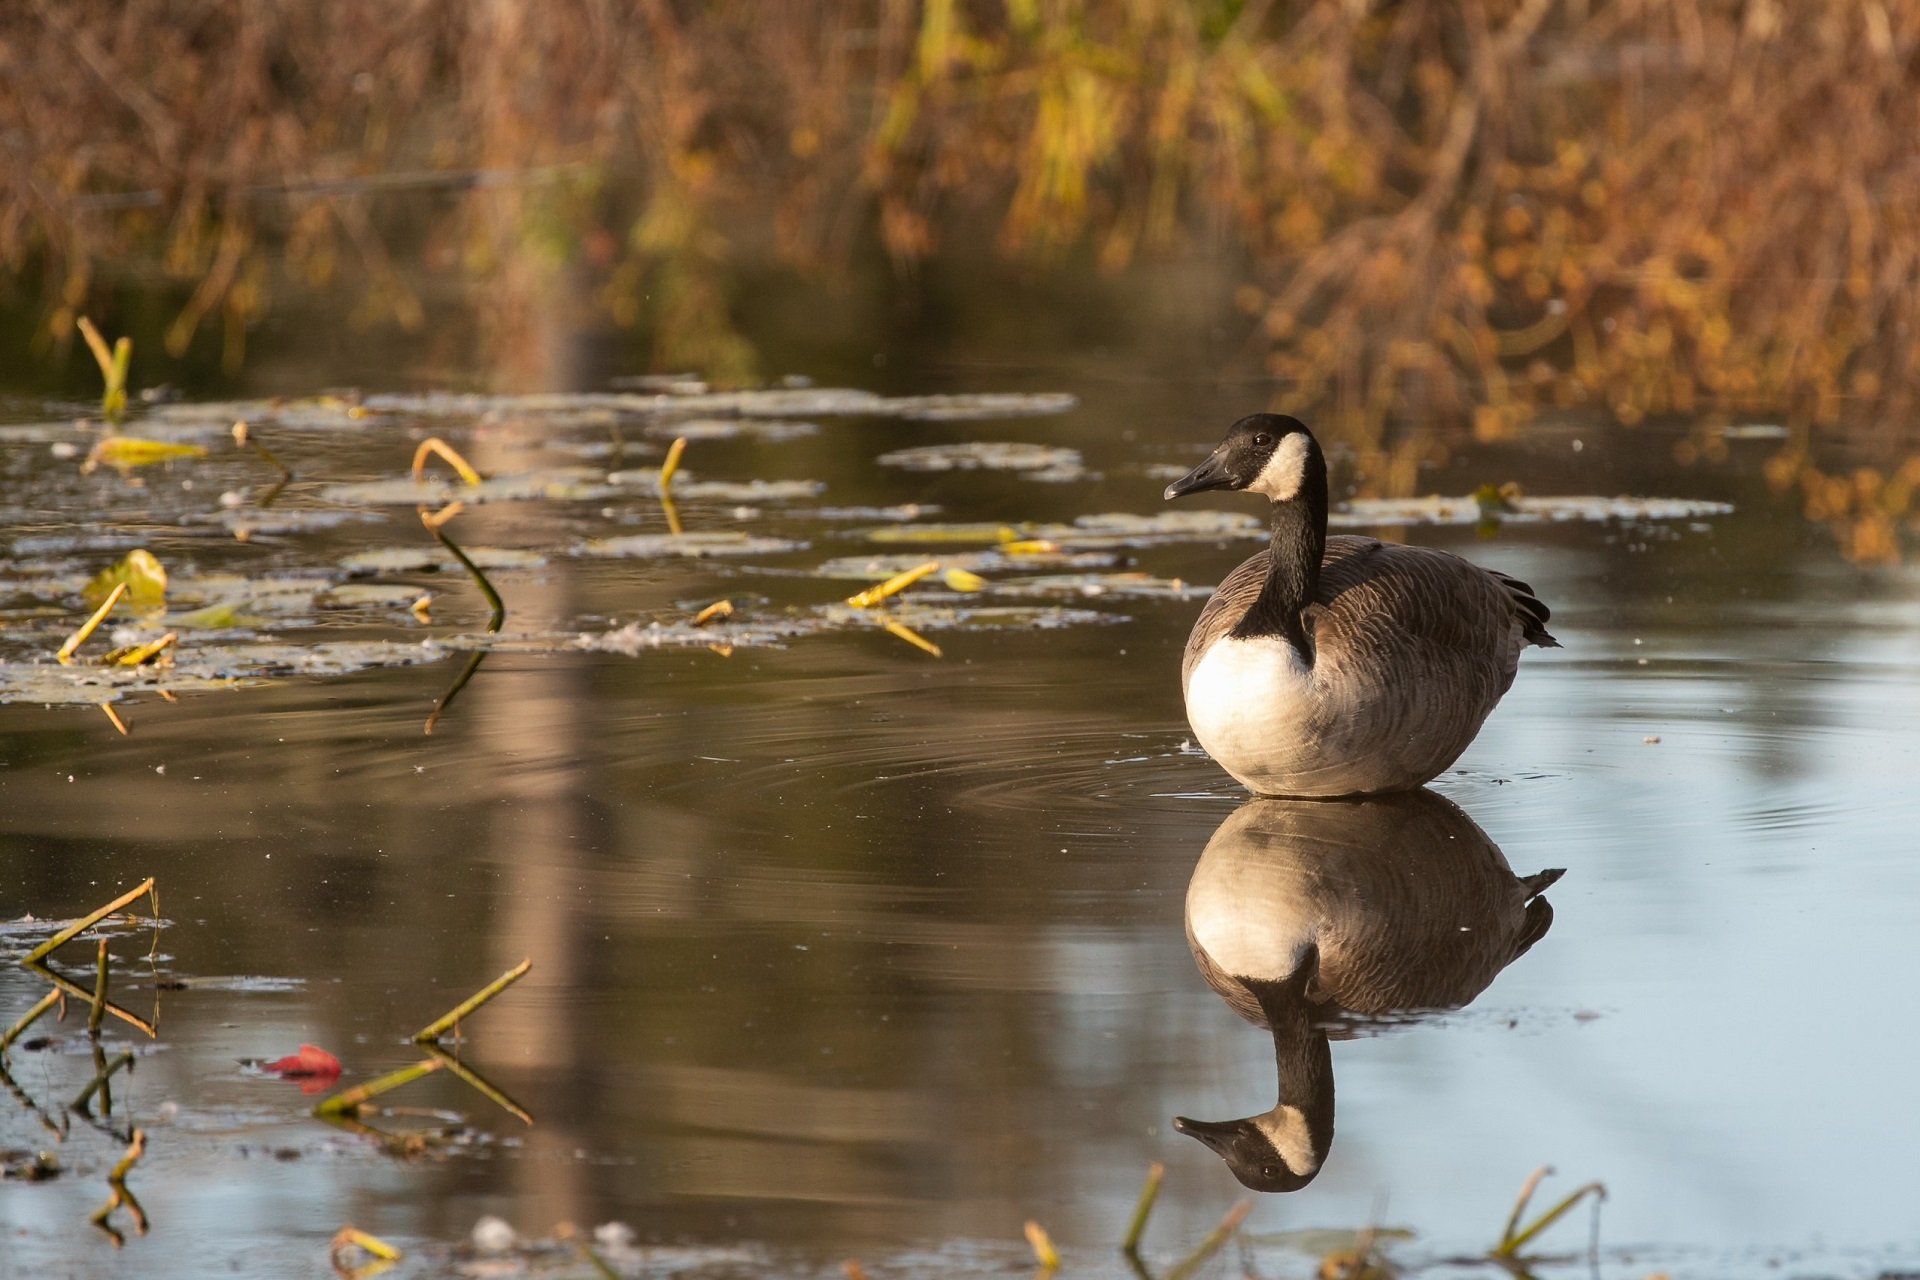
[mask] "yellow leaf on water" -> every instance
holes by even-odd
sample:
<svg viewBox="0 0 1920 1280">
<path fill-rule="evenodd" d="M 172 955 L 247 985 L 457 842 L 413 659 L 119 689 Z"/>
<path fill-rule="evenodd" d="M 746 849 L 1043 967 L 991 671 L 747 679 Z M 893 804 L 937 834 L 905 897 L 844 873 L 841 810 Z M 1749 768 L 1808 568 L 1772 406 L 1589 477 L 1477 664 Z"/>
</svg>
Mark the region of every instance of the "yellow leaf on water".
<svg viewBox="0 0 1920 1280">
<path fill-rule="evenodd" d="M 151 440 L 125 436 L 111 436 L 95 444 L 81 468 L 87 474 L 104 464 L 123 470 L 186 458 L 206 457 L 207 449 L 199 445 Z"/>
<path fill-rule="evenodd" d="M 126 597 L 128 604 L 136 608 L 164 604 L 169 579 L 165 569 L 150 552 L 142 548 L 130 552 L 123 560 L 94 577 L 84 589 L 83 595 L 88 602 L 96 604 L 106 599 L 115 587 L 124 583 L 127 588 Z"/>
<path fill-rule="evenodd" d="M 960 592 L 976 592 L 984 589 L 988 584 L 987 579 L 964 569 L 952 568 L 945 571 L 941 579 L 950 589 Z"/>
</svg>

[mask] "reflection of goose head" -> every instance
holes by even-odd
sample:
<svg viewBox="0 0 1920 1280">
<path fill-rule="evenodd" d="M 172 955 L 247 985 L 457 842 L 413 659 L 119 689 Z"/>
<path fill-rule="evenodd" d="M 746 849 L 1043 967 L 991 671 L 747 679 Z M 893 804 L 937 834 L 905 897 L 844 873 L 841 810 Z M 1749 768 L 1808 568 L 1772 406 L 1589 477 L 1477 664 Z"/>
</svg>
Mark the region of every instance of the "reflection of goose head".
<svg viewBox="0 0 1920 1280">
<path fill-rule="evenodd" d="M 1333 1140 L 1334 1090 L 1325 1020 L 1346 1015 L 1369 1017 L 1459 1007 L 1470 1001 L 1549 929 L 1553 909 L 1538 895 L 1561 875 L 1559 870 L 1516 878 L 1498 849 L 1460 809 L 1434 793 L 1424 790 L 1352 802 L 1254 800 L 1237 809 L 1214 834 L 1193 873 L 1186 902 L 1187 936 L 1201 974 L 1238 1014 L 1273 1034 L 1280 1096 L 1271 1111 L 1237 1121 L 1203 1122 L 1176 1117 L 1175 1126 L 1219 1153 L 1242 1183 L 1257 1190 L 1282 1191 L 1302 1188 L 1318 1173 Z"/>
</svg>

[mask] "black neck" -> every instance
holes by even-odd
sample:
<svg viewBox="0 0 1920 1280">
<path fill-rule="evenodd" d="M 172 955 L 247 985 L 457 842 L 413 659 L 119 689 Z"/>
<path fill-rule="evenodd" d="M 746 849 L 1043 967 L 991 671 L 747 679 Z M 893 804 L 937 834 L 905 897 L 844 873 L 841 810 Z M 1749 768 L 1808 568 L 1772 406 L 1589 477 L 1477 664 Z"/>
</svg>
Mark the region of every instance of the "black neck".
<svg viewBox="0 0 1920 1280">
<path fill-rule="evenodd" d="M 1284 983 L 1262 991 L 1265 984 L 1249 984 L 1268 1022 L 1274 1044 L 1277 1078 L 1277 1107 L 1295 1107 L 1305 1116 L 1316 1156 L 1323 1161 L 1332 1143 L 1335 1108 L 1334 1082 L 1328 1033 L 1318 1024 L 1315 1007 L 1297 993 L 1280 990 Z"/>
<path fill-rule="evenodd" d="M 1300 488 L 1292 498 L 1271 504 L 1272 535 L 1269 553 L 1270 568 L 1260 594 L 1230 634 L 1237 638 L 1279 636 L 1289 641 L 1307 662 L 1312 662 L 1312 645 L 1301 616 L 1315 596 L 1327 537 L 1328 487 L 1325 459 L 1316 444 L 1308 446 Z"/>
</svg>

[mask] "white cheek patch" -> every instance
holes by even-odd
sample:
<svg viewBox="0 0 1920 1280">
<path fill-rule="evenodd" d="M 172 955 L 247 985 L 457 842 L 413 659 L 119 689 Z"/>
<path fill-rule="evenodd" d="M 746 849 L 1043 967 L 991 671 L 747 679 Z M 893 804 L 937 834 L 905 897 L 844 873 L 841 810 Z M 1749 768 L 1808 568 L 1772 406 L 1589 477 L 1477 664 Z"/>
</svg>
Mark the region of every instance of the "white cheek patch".
<svg viewBox="0 0 1920 1280">
<path fill-rule="evenodd" d="M 1295 1174 L 1304 1176 L 1316 1173 L 1320 1162 L 1315 1154 L 1311 1129 L 1301 1109 L 1288 1105 L 1281 1105 L 1268 1115 L 1255 1118 L 1253 1123 L 1269 1140 L 1276 1151 Z"/>
<path fill-rule="evenodd" d="M 1308 436 L 1299 432 L 1295 432 L 1283 438 L 1254 482 L 1248 486 L 1249 490 L 1277 502 L 1289 501 L 1297 495 L 1304 481 L 1309 445 Z"/>
</svg>

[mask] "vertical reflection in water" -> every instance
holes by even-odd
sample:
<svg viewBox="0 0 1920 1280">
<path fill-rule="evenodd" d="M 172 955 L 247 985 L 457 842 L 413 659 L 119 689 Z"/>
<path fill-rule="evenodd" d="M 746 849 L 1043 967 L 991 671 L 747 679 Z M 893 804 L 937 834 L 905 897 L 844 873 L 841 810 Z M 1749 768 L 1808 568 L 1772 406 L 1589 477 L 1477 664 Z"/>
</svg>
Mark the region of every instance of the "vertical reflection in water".
<svg viewBox="0 0 1920 1280">
<path fill-rule="evenodd" d="M 449 717 L 472 717 L 477 747 L 498 757 L 480 767 L 498 786 L 488 801 L 487 862 L 499 870 L 487 973 L 500 972 L 527 957 L 535 962 L 529 985 L 551 992 L 578 992 L 589 978 L 579 953 L 589 833 L 583 830 L 583 779 L 593 776 L 580 708 L 588 706 L 577 667 L 561 663 L 507 671 L 496 660 Z M 590 1212 L 584 1169 L 572 1154 L 588 1142 L 572 1116 L 548 1108 L 525 1135 L 527 1158 L 511 1163 L 518 1185 L 513 1196 L 523 1229 L 539 1231 Z M 576 1096 L 588 1048 L 568 1014 L 579 1004 L 562 998 L 504 1000 L 488 1010 L 485 1043 L 513 1056 L 516 1066 L 572 1083 L 559 1096 Z M 578 275 L 562 272 L 551 290 L 528 300 L 521 310 L 538 336 L 539 369 L 508 368 L 501 379 L 528 390 L 578 391 L 590 341 L 580 319 L 591 312 Z M 563 562 L 541 580 L 519 583 L 506 603 L 509 629 L 544 625 L 579 612 L 571 578 Z M 487 472 L 524 465 L 524 452 L 543 445 L 537 428 L 511 426 L 474 443 L 476 463 Z M 490 533 L 516 545 L 538 545 L 551 535 L 538 512 L 487 512 Z"/>
<path fill-rule="evenodd" d="M 1210 1123 L 1177 1117 L 1174 1126 L 1216 1151 L 1243 1184 L 1260 1191 L 1296 1191 L 1317 1176 L 1332 1143 L 1335 1095 L 1327 1023 L 1463 1007 L 1548 931 L 1554 914 L 1541 893 L 1563 874 L 1556 869 L 1516 878 L 1498 847 L 1455 804 L 1424 790 L 1359 801 L 1253 800 L 1232 813 L 1210 839 L 1190 878 L 1185 917 L 1189 944 L 1204 979 L 1242 1017 L 1272 1032 L 1279 1096 L 1272 1109 L 1242 1119 Z"/>
</svg>

